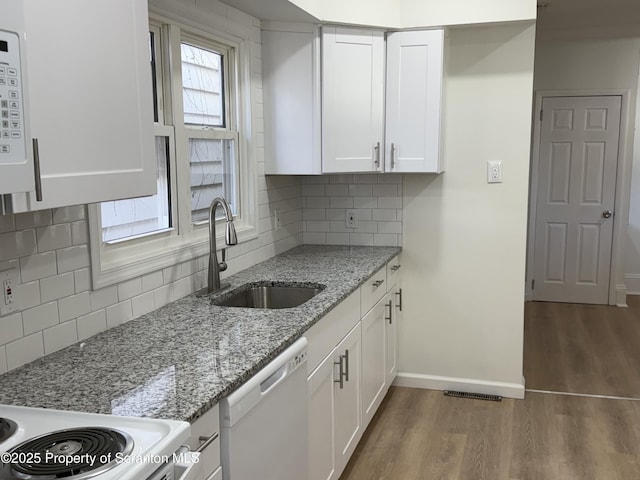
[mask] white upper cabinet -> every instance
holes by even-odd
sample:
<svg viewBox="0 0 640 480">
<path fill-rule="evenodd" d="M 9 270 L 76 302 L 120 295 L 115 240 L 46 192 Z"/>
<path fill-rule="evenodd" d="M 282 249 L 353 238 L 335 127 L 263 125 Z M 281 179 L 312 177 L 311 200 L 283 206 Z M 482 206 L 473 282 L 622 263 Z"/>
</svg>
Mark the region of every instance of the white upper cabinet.
<svg viewBox="0 0 640 480">
<path fill-rule="evenodd" d="M 84 0 L 61 0 L 54 2 L 25 0 L 26 58 L 28 78 L 29 121 L 31 138 L 37 139 L 41 174 L 43 200 L 39 203 L 33 194 L 19 194 L 12 197 L 13 211 L 24 211 L 154 194 L 156 189 L 156 166 L 153 133 L 153 117 L 147 0 L 111 0 L 104 2 L 88 2 Z"/>
<path fill-rule="evenodd" d="M 384 124 L 384 59 L 385 45 L 383 32 L 370 30 L 322 27 L 322 98 L 323 172 L 369 172 L 382 171 L 383 160 Z"/>
<path fill-rule="evenodd" d="M 386 152 L 385 172 L 417 172 L 438 173 L 442 172 L 441 153 L 441 128 L 444 62 L 444 30 L 396 32 L 390 33 L 387 38 L 386 128 Z"/>
<path fill-rule="evenodd" d="M 444 64 L 444 29 L 390 33 L 385 43 L 383 31 L 324 26 L 321 30 L 309 24 L 267 23 L 263 25 L 263 75 L 265 104 L 265 170 L 267 174 L 310 174 L 352 172 L 441 172 L 441 128 Z"/>
</svg>

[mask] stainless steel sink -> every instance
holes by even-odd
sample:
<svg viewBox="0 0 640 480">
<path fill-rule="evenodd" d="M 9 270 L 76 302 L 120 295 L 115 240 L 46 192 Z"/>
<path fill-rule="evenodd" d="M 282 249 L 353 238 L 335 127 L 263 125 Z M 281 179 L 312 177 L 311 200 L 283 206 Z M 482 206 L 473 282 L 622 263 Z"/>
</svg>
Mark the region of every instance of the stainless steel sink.
<svg viewBox="0 0 640 480">
<path fill-rule="evenodd" d="M 218 306 L 251 308 L 274 309 L 293 308 L 301 305 L 322 291 L 326 286 L 318 284 L 299 284 L 295 285 L 273 284 L 275 283 L 263 284 L 257 283 L 255 284 L 246 284 L 214 300 L 213 303 Z"/>
</svg>

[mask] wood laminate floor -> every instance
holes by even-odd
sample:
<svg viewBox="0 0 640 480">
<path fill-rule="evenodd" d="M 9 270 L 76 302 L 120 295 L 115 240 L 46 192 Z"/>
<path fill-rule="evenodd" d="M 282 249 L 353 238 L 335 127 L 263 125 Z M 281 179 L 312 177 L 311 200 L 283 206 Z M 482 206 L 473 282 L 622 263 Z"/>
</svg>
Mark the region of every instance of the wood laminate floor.
<svg viewBox="0 0 640 480">
<path fill-rule="evenodd" d="M 640 398 L 640 297 L 628 296 L 629 309 L 610 306 L 588 305 L 536 302 L 528 302 L 525 306 L 524 374 L 527 389 L 545 390 Z"/>
<path fill-rule="evenodd" d="M 527 392 L 525 400 L 506 399 L 496 402 L 445 397 L 442 392 L 392 387 L 359 444 L 340 480 L 617 480 L 640 480 L 640 401 L 532 392 Z M 549 303 L 528 303 L 525 310 L 525 357 L 524 366 L 527 389 L 640 398 L 640 298 L 628 297 L 630 308 Z"/>
<path fill-rule="evenodd" d="M 341 479 L 348 480 L 611 480 L 640 480 L 640 402 L 536 393 L 528 393 L 525 400 L 504 399 L 502 403 L 446 397 L 441 392 L 415 389 L 392 387 L 357 448 Z"/>
</svg>

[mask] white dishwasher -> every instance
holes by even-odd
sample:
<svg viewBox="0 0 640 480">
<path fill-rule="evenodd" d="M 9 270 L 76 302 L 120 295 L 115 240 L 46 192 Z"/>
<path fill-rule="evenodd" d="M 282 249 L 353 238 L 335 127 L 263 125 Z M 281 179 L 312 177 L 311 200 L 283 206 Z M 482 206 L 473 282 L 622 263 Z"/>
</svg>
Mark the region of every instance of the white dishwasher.
<svg viewBox="0 0 640 480">
<path fill-rule="evenodd" d="M 221 461 L 224 480 L 302 480 L 308 477 L 308 405 L 306 380 L 307 340 L 303 336 L 238 389 L 220 402 L 221 416 Z"/>
</svg>

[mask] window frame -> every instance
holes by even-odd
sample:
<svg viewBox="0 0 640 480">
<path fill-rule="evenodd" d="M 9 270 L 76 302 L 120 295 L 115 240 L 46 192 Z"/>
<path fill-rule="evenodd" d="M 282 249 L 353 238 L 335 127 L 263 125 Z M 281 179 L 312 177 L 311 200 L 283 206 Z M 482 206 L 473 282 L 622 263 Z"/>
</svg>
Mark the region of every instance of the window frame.
<svg viewBox="0 0 640 480">
<path fill-rule="evenodd" d="M 238 192 L 237 214 L 235 220 L 239 244 L 258 237 L 256 160 L 249 146 L 254 134 L 252 130 L 252 82 L 250 38 L 235 32 L 231 24 L 214 27 L 200 26 L 151 13 L 149 24 L 156 40 L 154 44 L 162 54 L 156 56 L 156 75 L 160 75 L 157 90 L 159 122 L 155 123 L 155 134 L 169 137 L 170 164 L 169 171 L 171 188 L 173 228 L 156 233 L 147 234 L 136 238 L 120 240 L 106 244 L 102 241 L 100 204 L 93 204 L 88 206 L 93 290 L 105 287 L 209 254 L 208 222 L 191 223 L 190 180 L 188 149 L 189 134 L 211 138 L 228 138 L 231 126 L 236 127 L 233 134 L 236 158 L 235 187 Z M 225 55 L 227 82 L 225 93 L 235 106 L 225 104 L 225 128 L 213 127 L 191 127 L 184 124 L 180 44 L 185 42 L 204 48 L 208 45 L 226 49 L 234 55 L 233 59 Z M 224 242 L 223 228 L 217 228 L 217 245 L 222 246 Z M 169 59 L 178 59 L 172 65 Z"/>
</svg>

